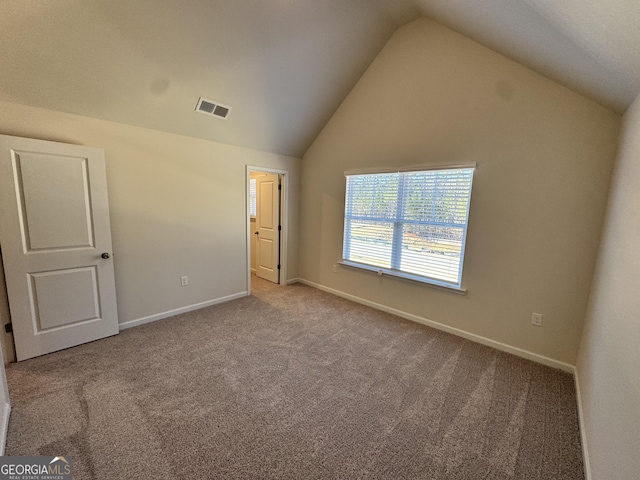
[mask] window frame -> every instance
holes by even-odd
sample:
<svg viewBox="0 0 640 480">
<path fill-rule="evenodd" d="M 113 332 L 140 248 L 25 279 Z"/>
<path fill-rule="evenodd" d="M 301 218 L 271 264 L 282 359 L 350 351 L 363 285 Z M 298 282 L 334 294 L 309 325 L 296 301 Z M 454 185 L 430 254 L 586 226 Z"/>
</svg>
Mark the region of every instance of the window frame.
<svg viewBox="0 0 640 480">
<path fill-rule="evenodd" d="M 462 288 L 462 279 L 466 247 L 474 175 L 477 168 L 477 163 L 436 166 L 420 166 L 403 169 L 354 170 L 345 172 L 345 177 L 353 176 L 364 175 L 400 174 L 397 193 L 395 198 L 396 206 L 395 216 L 382 218 L 372 217 L 360 217 L 349 214 L 350 204 L 349 189 L 345 187 L 345 197 L 342 254 L 341 265 L 377 273 L 379 276 L 386 275 L 416 282 L 426 285 L 445 289 L 459 293 L 465 293 L 466 289 Z M 460 224 L 423 220 L 408 220 L 404 218 L 405 213 L 404 204 L 407 197 L 404 194 L 404 187 L 406 183 L 406 176 L 400 175 L 406 173 L 417 173 L 437 170 L 442 171 L 460 170 L 461 169 L 471 170 L 468 197 L 464 214 L 464 223 Z M 462 234 L 458 270 L 457 282 L 451 282 L 441 279 L 413 273 L 400 269 L 401 251 L 403 247 L 403 230 L 405 226 L 410 224 L 425 226 L 462 228 Z M 351 239 L 350 231 L 353 220 L 358 221 L 389 223 L 393 224 L 393 234 L 391 248 L 390 268 L 359 262 L 345 258 L 349 252 Z"/>
</svg>

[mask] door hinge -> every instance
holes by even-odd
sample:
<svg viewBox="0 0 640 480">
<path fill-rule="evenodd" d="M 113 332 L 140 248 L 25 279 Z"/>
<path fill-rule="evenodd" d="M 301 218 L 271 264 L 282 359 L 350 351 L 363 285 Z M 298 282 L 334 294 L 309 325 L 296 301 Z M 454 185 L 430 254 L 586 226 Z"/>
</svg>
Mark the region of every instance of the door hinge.
<svg viewBox="0 0 640 480">
<path fill-rule="evenodd" d="M 281 269 L 281 265 L 279 263 L 277 266 L 278 271 L 279 270 Z"/>
<path fill-rule="evenodd" d="M 278 186 L 278 190 L 282 190 L 282 186 L 280 183 Z"/>
<path fill-rule="evenodd" d="M 278 231 L 281 231 L 282 230 L 282 226 L 280 224 L 278 227 Z"/>
<path fill-rule="evenodd" d="M 5 324 L 5 329 L 6 333 L 11 333 L 13 331 L 12 327 L 12 323 L 7 323 L 9 324 Z"/>
</svg>

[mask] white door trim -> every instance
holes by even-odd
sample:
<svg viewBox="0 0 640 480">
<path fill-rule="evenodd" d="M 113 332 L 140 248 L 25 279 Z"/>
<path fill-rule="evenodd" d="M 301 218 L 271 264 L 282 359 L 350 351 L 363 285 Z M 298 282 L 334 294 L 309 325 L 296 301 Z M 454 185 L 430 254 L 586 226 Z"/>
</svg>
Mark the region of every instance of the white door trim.
<svg viewBox="0 0 640 480">
<path fill-rule="evenodd" d="M 281 220 L 282 230 L 280 234 L 280 263 L 281 267 L 280 272 L 280 284 L 286 284 L 288 279 L 287 269 L 288 265 L 287 252 L 288 252 L 289 216 L 289 171 L 264 167 L 246 165 L 245 188 L 246 207 L 245 211 L 246 221 L 246 265 L 247 291 L 250 295 L 251 289 L 251 236 L 252 234 L 250 224 L 250 203 L 249 199 L 250 187 L 250 173 L 255 172 L 274 173 L 282 175 L 281 208 Z"/>
</svg>

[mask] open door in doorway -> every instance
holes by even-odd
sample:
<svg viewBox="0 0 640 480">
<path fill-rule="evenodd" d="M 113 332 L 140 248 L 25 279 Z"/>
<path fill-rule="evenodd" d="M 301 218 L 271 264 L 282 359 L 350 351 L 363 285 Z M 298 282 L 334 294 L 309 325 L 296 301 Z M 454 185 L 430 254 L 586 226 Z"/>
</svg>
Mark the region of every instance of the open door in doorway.
<svg viewBox="0 0 640 480">
<path fill-rule="evenodd" d="M 280 195 L 281 186 L 280 175 L 273 173 L 261 173 L 256 176 L 256 220 L 255 224 L 256 246 L 255 259 L 256 263 L 255 272 L 257 276 L 275 283 L 280 283 L 281 214 Z"/>
<path fill-rule="evenodd" d="M 7 292 L 18 361 L 34 357 L 113 335 L 119 332 L 113 262 L 111 258 L 111 237 L 104 154 L 102 149 L 0 135 L 0 239 Z"/>
</svg>

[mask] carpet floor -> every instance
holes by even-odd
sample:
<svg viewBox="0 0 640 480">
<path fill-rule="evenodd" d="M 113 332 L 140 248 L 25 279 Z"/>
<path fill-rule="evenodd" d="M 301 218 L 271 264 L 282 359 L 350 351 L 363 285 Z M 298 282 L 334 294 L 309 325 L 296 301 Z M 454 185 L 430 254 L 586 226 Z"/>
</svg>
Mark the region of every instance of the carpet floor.
<svg viewBox="0 0 640 480">
<path fill-rule="evenodd" d="M 570 375 L 331 295 L 303 285 L 276 286 L 254 278 L 252 296 L 126 330 L 117 336 L 8 366 L 7 373 L 12 404 L 6 455 L 64 455 L 73 458 L 74 479 L 500 479 L 572 480 L 584 478 L 573 379 Z"/>
</svg>

